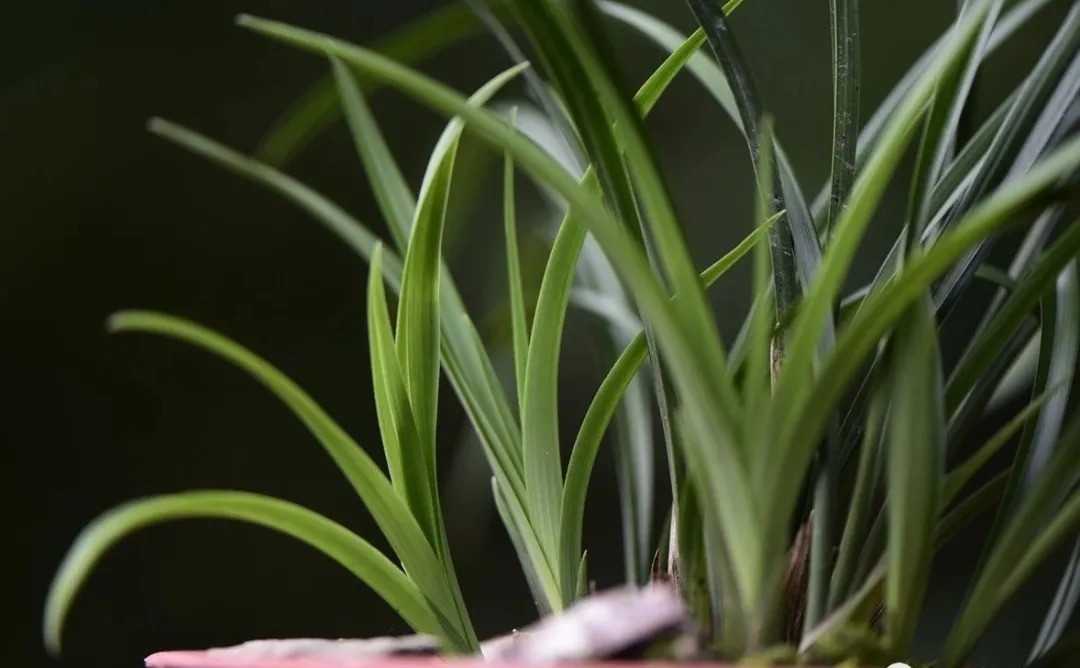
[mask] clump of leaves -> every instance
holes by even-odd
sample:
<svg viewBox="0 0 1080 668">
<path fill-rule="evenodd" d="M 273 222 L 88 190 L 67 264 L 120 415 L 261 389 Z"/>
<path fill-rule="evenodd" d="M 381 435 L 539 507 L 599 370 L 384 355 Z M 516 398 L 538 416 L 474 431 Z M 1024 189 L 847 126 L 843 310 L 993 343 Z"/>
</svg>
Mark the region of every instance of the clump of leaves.
<svg viewBox="0 0 1080 668">
<path fill-rule="evenodd" d="M 200 491 L 135 501 L 105 514 L 80 535 L 53 584 L 45 619 L 46 643 L 57 649 L 65 615 L 89 571 L 113 543 L 139 527 L 181 517 L 226 517 L 264 525 L 295 536 L 337 560 L 379 593 L 418 632 L 437 636 L 450 654 L 479 649 L 448 550 L 435 474 L 439 374 L 445 373 L 472 422 L 491 468 L 494 499 L 541 614 L 557 613 L 588 593 L 581 524 L 590 475 L 604 435 L 616 423 L 628 581 L 646 581 L 657 533 L 651 525 L 652 432 L 638 421 L 656 401 L 674 502 L 657 568 L 674 580 L 720 656 L 885 662 L 909 657 L 935 552 L 974 518 L 991 509 L 997 516 L 969 591 L 939 653 L 938 666 L 961 666 L 1010 599 L 1044 560 L 1076 535 L 1080 520 L 1080 420 L 1070 408 L 1080 324 L 1077 266 L 1080 226 L 1068 203 L 1080 162 L 1080 138 L 1074 137 L 1080 87 L 1080 5 L 1074 2 L 1035 66 L 982 125 L 971 125 L 970 104 L 981 67 L 1050 1 L 967 0 L 948 29 L 864 122 L 859 106 L 859 21 L 857 0 L 831 0 L 834 96 L 831 179 L 812 202 L 799 186 L 727 18 L 741 2 L 686 1 L 701 28 L 687 37 L 640 10 L 606 0 L 511 0 L 488 7 L 477 0 L 424 19 L 374 50 L 268 19 L 240 16 L 240 26 L 326 60 L 330 74 L 285 117 L 252 158 L 164 120 L 151 122 L 151 131 L 272 190 L 317 218 L 371 264 L 367 300 L 371 366 L 387 474 L 301 389 L 265 360 L 195 323 L 160 313 L 124 312 L 111 318 L 112 330 L 163 334 L 206 349 L 241 367 L 277 395 L 306 425 L 343 472 L 383 531 L 400 566 L 339 524 L 285 501 L 235 491 Z M 700 273 L 691 260 L 683 225 L 642 121 L 673 79 L 684 69 L 697 79 L 742 132 L 757 181 L 756 214 L 745 241 Z M 505 156 L 505 232 L 515 385 L 506 390 L 440 256 L 459 139 L 466 130 Z M 335 203 L 281 171 L 288 159 L 339 115 L 346 120 L 392 238 L 387 246 Z M 581 424 L 568 462 L 561 461 L 558 422 L 558 364 L 565 317 L 572 304 L 601 314 L 615 357 Z M 417 195 L 402 176 L 366 100 L 379 85 L 393 88 L 448 117 Z M 468 98 L 407 66 L 482 27 L 489 29 L 519 62 Z M 562 213 L 534 304 L 522 288 L 513 184 L 518 169 L 536 182 Z M 871 284 L 845 295 L 849 272 L 885 192 L 910 148 L 916 156 L 903 228 Z M 705 290 L 747 254 L 753 257 L 753 305 L 735 342 L 721 339 Z M 670 55 L 630 98 L 605 33 L 609 20 L 629 25 Z M 1061 634 L 1076 604 L 1080 552 L 1075 552 L 1031 654 L 1032 665 L 1071 659 Z M 505 84 L 521 74 L 548 133 L 587 167 L 582 170 L 487 105 Z M 1020 381 L 1029 399 L 990 440 L 971 447 L 971 436 L 1032 346 L 1038 354 L 1034 372 Z M 948 319 L 962 301 L 984 313 L 975 326 Z M 955 361 L 943 360 L 940 343 L 962 335 L 963 351 Z M 974 282 L 991 281 L 993 298 L 978 300 Z M 529 48 L 516 44 L 510 25 L 522 30 Z M 1000 471 L 991 464 L 1003 452 L 1011 462 Z"/>
</svg>

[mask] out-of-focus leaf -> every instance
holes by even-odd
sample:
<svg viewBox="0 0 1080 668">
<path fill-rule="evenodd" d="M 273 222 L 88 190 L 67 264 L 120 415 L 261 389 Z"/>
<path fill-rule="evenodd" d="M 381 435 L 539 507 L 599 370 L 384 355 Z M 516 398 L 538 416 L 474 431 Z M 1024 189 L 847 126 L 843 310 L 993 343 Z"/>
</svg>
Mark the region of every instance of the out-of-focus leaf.
<svg viewBox="0 0 1080 668">
<path fill-rule="evenodd" d="M 269 165 L 281 167 L 292 160 L 308 144 L 339 118 L 338 90 L 333 79 L 328 77 L 311 86 L 273 126 L 260 141 L 255 155 Z M 389 57 L 407 63 L 415 63 L 435 55 L 456 44 L 482 32 L 482 24 L 471 10 L 462 3 L 453 3 L 424 16 L 386 36 L 372 47 Z M 382 85 L 376 81 L 363 81 L 363 89 L 370 94 Z M 500 2 L 496 11 L 504 11 L 505 7 Z"/>
<path fill-rule="evenodd" d="M 965 601 L 946 641 L 942 657 L 942 665 L 951 668 L 961 665 L 977 641 L 1005 604 L 1048 556 L 1065 540 L 1073 537 L 1080 521 L 1080 494 L 1072 493 L 1080 473 L 1080 419 L 1074 419 L 1060 439 L 1053 455 L 1038 482 L 1028 495 L 1022 499 L 998 538 L 989 549 L 988 557 Z"/>
<path fill-rule="evenodd" d="M 890 343 L 892 398 L 887 439 L 888 521 L 888 570 L 885 601 L 888 645 L 899 656 L 906 655 L 913 636 L 928 582 L 933 551 L 933 526 L 937 515 L 941 481 L 944 473 L 945 423 L 942 398 L 943 382 L 936 324 L 929 299 L 925 298 L 914 304 L 900 323 Z"/>
<path fill-rule="evenodd" d="M 1065 391 L 1052 397 L 1040 414 L 1033 433 L 1033 438 L 1025 460 L 1021 463 L 1023 470 L 1020 493 L 1024 494 L 1032 488 L 1046 467 L 1059 436 L 1069 402 L 1069 389 L 1074 384 L 1080 340 L 1080 288 L 1077 275 L 1078 261 L 1074 259 L 1057 279 L 1055 315 L 1050 356 L 1047 367 L 1046 382 L 1053 385 L 1062 384 Z M 1033 660 L 1047 653 L 1060 638 L 1080 598 L 1080 542 L 1077 542 L 1058 589 L 1028 660 Z"/>
<path fill-rule="evenodd" d="M 149 124 L 150 131 L 241 176 L 259 184 L 277 193 L 317 219 L 362 257 L 369 260 L 378 238 L 365 226 L 336 204 L 304 184 L 263 162 L 250 158 L 204 136 L 163 119 L 153 119 Z M 384 268 L 386 281 L 396 293 L 400 289 L 401 273 L 402 268 L 400 259 L 390 251 L 384 253 Z"/>
<path fill-rule="evenodd" d="M 761 457 L 755 473 L 758 496 L 772 508 L 783 509 L 794 508 L 799 488 L 784 482 L 788 475 L 802 476 L 813 456 L 819 439 L 834 413 L 835 404 L 850 378 L 848 373 L 834 373 L 830 366 L 844 358 L 854 365 L 862 364 L 862 356 L 839 344 L 854 333 L 863 334 L 854 322 L 839 335 L 836 346 L 823 363 L 817 377 L 827 379 L 824 383 L 814 382 L 816 349 L 857 249 L 888 182 L 917 127 L 926 105 L 942 76 L 960 59 L 981 25 L 981 20 L 989 8 L 989 0 L 979 0 L 955 27 L 945 48 L 940 52 L 892 118 L 877 147 L 853 187 L 848 206 L 837 221 L 829 248 L 791 326 L 788 355 L 775 388 L 775 404 L 784 411 L 772 421 L 772 447 Z M 768 531 L 778 543 L 787 531 L 789 513 L 776 510 L 767 514 L 775 524 Z M 866 352 L 880 340 L 881 332 L 862 340 Z M 916 288 L 917 281 L 904 281 L 904 288 Z M 787 472 L 785 476 L 774 475 L 779 470 Z M 865 302 L 860 314 L 868 309 Z M 916 291 L 910 304 L 918 297 Z"/>
</svg>

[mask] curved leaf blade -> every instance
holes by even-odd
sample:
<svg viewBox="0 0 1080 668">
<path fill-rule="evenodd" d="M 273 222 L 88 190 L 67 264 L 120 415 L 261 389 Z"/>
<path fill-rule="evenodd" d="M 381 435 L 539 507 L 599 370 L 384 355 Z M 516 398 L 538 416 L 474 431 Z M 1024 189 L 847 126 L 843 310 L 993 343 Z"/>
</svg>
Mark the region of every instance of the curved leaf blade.
<svg viewBox="0 0 1080 668">
<path fill-rule="evenodd" d="M 278 499 L 245 492 L 208 490 L 187 492 L 147 498 L 126 503 L 101 515 L 83 530 L 66 555 L 51 585 L 47 599 L 44 621 L 45 644 L 54 655 L 60 652 L 64 621 L 79 591 L 94 567 L 112 547 L 126 536 L 147 527 L 175 520 L 194 518 L 215 518 L 242 521 L 262 526 L 292 537 L 317 549 L 350 571 L 393 607 L 415 631 L 425 634 L 440 634 L 440 629 L 426 600 L 410 578 L 366 541 L 342 526 L 306 508 Z"/>
<path fill-rule="evenodd" d="M 450 625 L 444 630 L 458 648 L 467 651 L 477 643 L 470 641 L 471 630 L 466 619 L 461 618 L 447 574 L 419 524 L 385 475 L 360 446 L 306 393 L 290 379 L 267 362 L 224 336 L 184 319 L 147 311 L 123 311 L 111 317 L 109 323 L 110 331 L 152 333 L 173 338 L 206 350 L 230 362 L 246 372 L 272 392 L 302 421 L 329 454 L 362 500 L 404 566 L 406 571 L 431 603 L 441 622 Z"/>
</svg>

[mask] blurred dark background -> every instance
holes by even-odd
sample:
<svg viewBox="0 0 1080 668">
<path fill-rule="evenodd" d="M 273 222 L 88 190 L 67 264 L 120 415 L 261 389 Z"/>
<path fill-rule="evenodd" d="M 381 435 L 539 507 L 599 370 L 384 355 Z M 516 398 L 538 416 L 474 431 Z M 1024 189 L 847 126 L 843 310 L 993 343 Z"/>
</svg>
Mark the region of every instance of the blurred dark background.
<svg viewBox="0 0 1080 668">
<path fill-rule="evenodd" d="M 153 308 L 192 318 L 243 342 L 296 379 L 364 445 L 379 448 L 368 374 L 362 288 L 368 268 L 323 228 L 273 195 L 148 134 L 144 123 L 159 114 L 247 152 L 295 98 L 326 71 L 323 62 L 233 27 L 237 12 L 260 14 L 366 43 L 443 3 L 429 0 L 288 2 L 283 0 L 39 0 L 2 3 L 0 22 L 0 372 L 5 399 L 0 424 L 4 476 L 15 491 L 6 504 L 8 555 L 4 661 L 12 665 L 136 667 L 151 650 L 227 644 L 258 637 L 357 636 L 408 632 L 392 611 L 346 572 L 306 547 L 261 529 L 225 522 L 183 522 L 139 533 L 111 552 L 80 596 L 68 623 L 65 658 L 53 662 L 41 649 L 40 620 L 46 588 L 63 554 L 82 526 L 109 507 L 138 496 L 195 488 L 237 488 L 281 496 L 324 513 L 383 545 L 360 503 L 304 428 L 261 387 L 215 358 L 167 339 L 105 333 L 103 320 L 118 308 Z M 733 20 L 800 179 L 812 197 L 827 174 L 831 103 L 827 2 L 748 0 Z M 745 235 L 751 218 L 750 172 L 744 147 L 730 122 L 688 75 L 676 83 L 649 122 L 702 264 L 716 257 Z M 486 472 L 448 386 L 442 408 L 450 527 L 466 596 L 481 634 L 492 635 L 529 622 L 535 613 L 505 534 L 488 507 Z M 953 16 L 952 1 L 864 2 L 864 110 L 868 113 Z M 481 196 L 477 205 L 457 210 L 448 257 L 478 322 L 498 311 L 503 279 L 498 201 Z M 311 146 L 287 170 L 342 204 L 377 231 L 385 231 L 345 129 L 339 125 Z M 407 177 L 416 185 L 443 121 L 400 96 L 381 91 L 373 104 Z M 1069 2 L 1060 0 L 991 60 L 979 91 L 977 113 L 981 118 L 1031 65 Z M 593 573 L 601 587 L 620 581 L 615 483 L 609 458 L 599 465 L 586 529 Z M 1041 619 L 1036 613 L 1052 591 L 1057 566 L 1050 565 L 982 653 L 992 665 L 1007 665 L 1021 657 Z M 478 37 L 423 65 L 423 69 L 462 90 L 472 90 L 508 63 L 492 39 Z M 977 526 L 941 557 L 922 646 L 934 643 L 963 591 L 968 561 L 982 529 Z M 572 433 L 604 363 L 577 341 L 572 317 L 564 357 L 564 429 Z M 663 55 L 648 42 L 613 23 L 628 80 L 637 85 Z M 864 275 L 892 241 L 904 191 L 893 189 L 861 266 Z M 738 271 L 715 297 L 724 331 L 732 335 L 746 304 L 746 275 Z M 633 1 L 688 31 L 691 18 L 681 1 Z"/>
</svg>

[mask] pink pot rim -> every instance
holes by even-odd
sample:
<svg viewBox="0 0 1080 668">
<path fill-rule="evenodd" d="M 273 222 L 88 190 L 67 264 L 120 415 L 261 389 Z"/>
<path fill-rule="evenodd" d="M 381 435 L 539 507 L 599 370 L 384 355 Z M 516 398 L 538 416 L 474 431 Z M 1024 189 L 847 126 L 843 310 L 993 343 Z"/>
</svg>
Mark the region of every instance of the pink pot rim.
<svg viewBox="0 0 1080 668">
<path fill-rule="evenodd" d="M 257 659 L 222 656 L 202 651 L 166 651 L 153 654 L 145 659 L 146 668 L 374 668 L 432 668 L 436 666 L 447 668 L 535 668 L 545 665 L 561 668 L 642 668 L 644 663 L 650 668 L 725 668 L 737 665 L 726 663 L 691 663 L 627 661 L 565 662 L 543 664 L 531 662 L 490 661 L 478 658 L 443 658 L 435 656 L 414 656 L 351 658 L 324 657 L 320 658 L 289 657 Z"/>
</svg>

